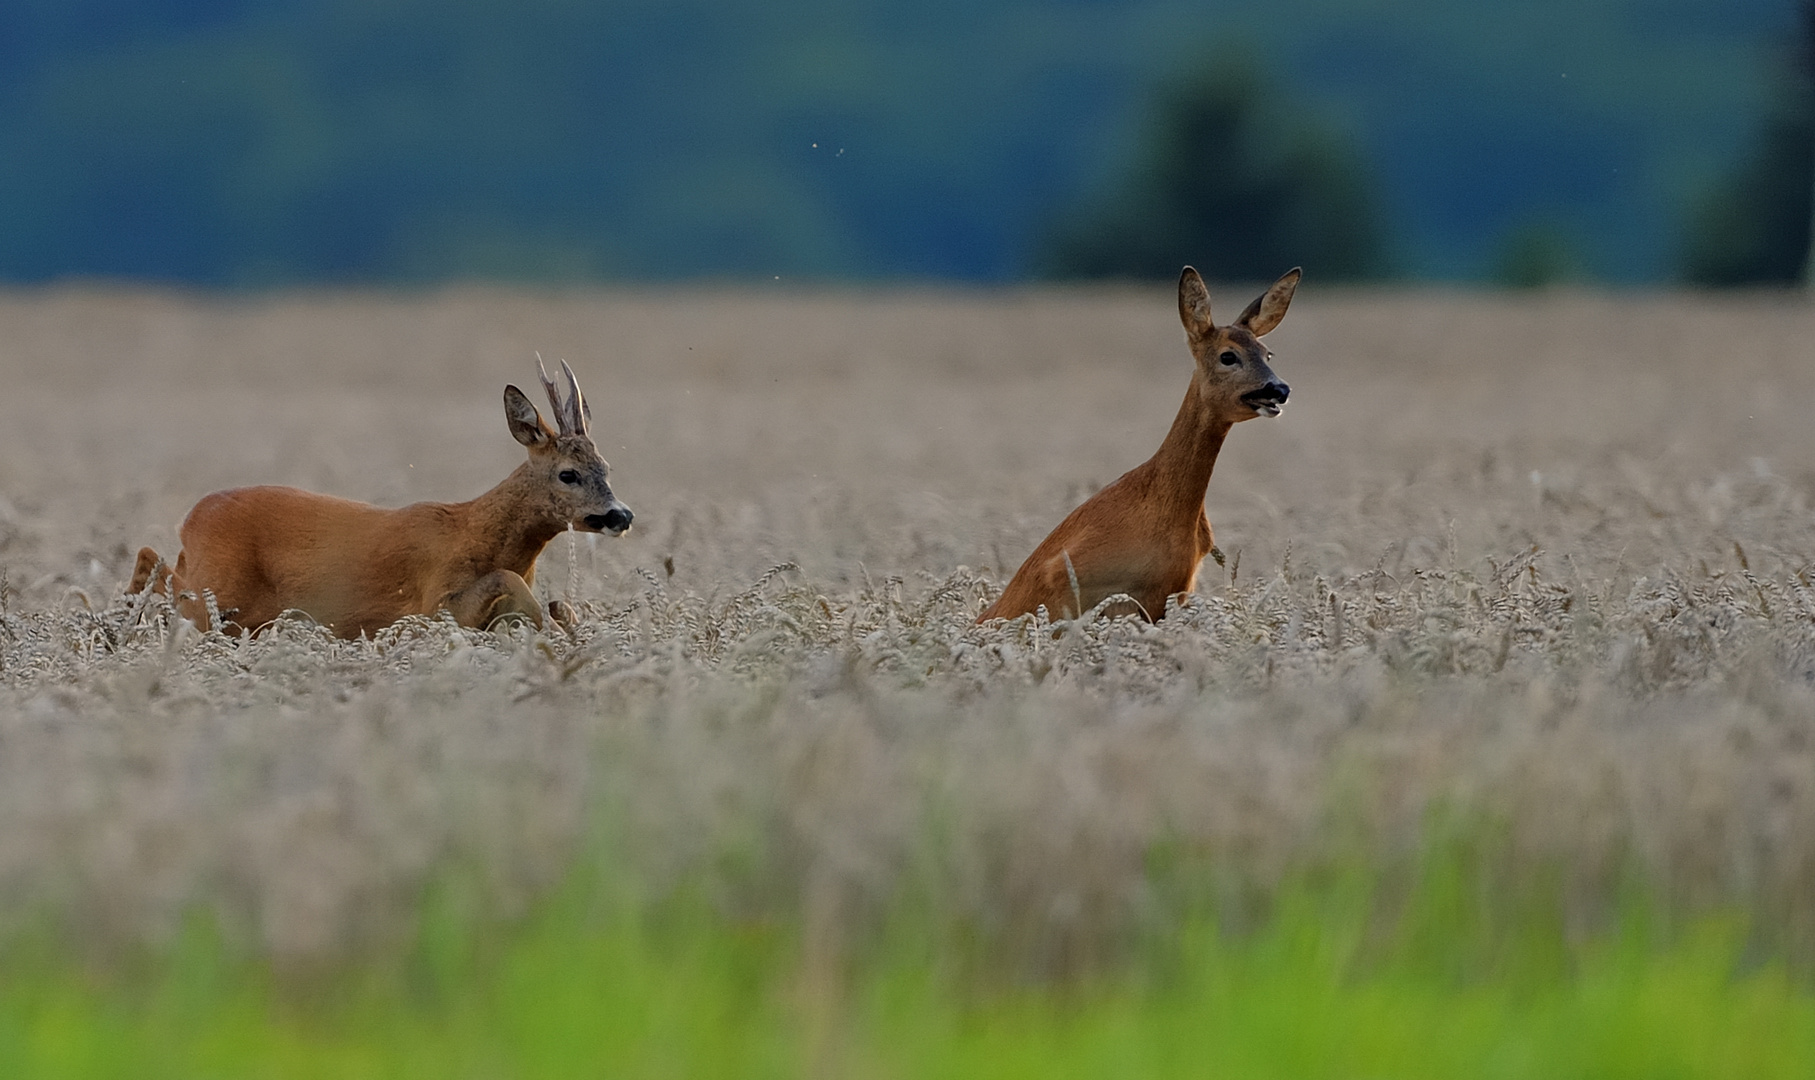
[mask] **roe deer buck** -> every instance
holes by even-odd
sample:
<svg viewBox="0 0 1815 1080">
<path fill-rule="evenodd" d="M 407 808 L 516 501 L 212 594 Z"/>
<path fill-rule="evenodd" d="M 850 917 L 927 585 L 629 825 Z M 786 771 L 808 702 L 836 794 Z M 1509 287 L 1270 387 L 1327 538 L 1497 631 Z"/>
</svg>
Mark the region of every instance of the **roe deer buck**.
<svg viewBox="0 0 1815 1080">
<path fill-rule="evenodd" d="M 1163 615 L 1168 597 L 1192 591 L 1202 559 L 1213 550 L 1213 535 L 1203 506 L 1208 484 L 1222 443 L 1234 423 L 1260 416 L 1277 416 L 1290 390 L 1270 369 L 1271 353 L 1258 339 L 1278 326 L 1294 294 L 1302 270 L 1289 270 L 1230 325 L 1214 325 L 1207 288 L 1196 270 L 1185 267 L 1179 283 L 1179 310 L 1195 365 L 1188 391 L 1171 429 L 1155 455 L 1091 497 L 1067 516 L 1024 562 L 999 598 L 977 619 L 1014 618 L 1045 606 L 1053 618 L 1072 618 L 1092 610 L 1107 597 L 1123 592 L 1134 599 L 1141 615 L 1151 621 Z"/>
<path fill-rule="evenodd" d="M 570 367 L 562 362 L 568 394 L 564 400 L 538 359 L 539 372 L 559 429 L 551 429 L 520 389 L 510 384 L 504 391 L 505 416 L 512 435 L 528 449 L 528 460 L 497 486 L 470 502 L 451 504 L 423 502 L 395 510 L 280 486 L 247 487 L 210 494 L 194 507 L 180 529 L 182 548 L 173 570 L 149 546 L 140 550 L 129 588 L 136 595 L 147 586 L 172 597 L 179 613 L 206 629 L 210 622 L 202 591 L 211 591 L 224 622 L 252 632 L 291 609 L 302 611 L 346 639 L 380 629 L 407 615 L 430 615 L 445 609 L 463 626 L 484 628 L 501 616 L 521 616 L 542 627 L 543 614 L 531 591 L 537 557 L 551 539 L 569 527 L 619 535 L 631 527 L 633 515 L 607 484 L 608 467 L 590 436 L 590 411 Z M 572 620 L 565 604 L 554 602 L 548 613 L 564 625 Z"/>
</svg>

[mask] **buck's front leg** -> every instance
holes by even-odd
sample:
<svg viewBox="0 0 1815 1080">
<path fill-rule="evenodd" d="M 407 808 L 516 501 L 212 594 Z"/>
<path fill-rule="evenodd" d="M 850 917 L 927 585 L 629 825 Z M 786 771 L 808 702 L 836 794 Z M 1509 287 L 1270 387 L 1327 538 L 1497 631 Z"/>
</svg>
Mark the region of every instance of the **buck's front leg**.
<svg viewBox="0 0 1815 1080">
<path fill-rule="evenodd" d="M 460 625 L 478 629 L 487 629 L 500 618 L 523 618 L 540 628 L 544 625 L 543 613 L 526 581 L 518 574 L 509 570 L 495 570 L 479 578 L 466 588 L 448 596 L 442 603 Z"/>
<path fill-rule="evenodd" d="M 139 551 L 131 578 L 126 590 L 126 595 L 135 596 L 144 590 L 149 583 L 154 593 L 163 594 L 167 593 L 166 583 L 170 575 L 170 569 L 153 548 L 143 546 Z"/>
<path fill-rule="evenodd" d="M 138 554 L 131 580 L 127 588 L 128 595 L 137 596 L 149 586 L 151 592 L 168 597 L 177 613 L 204 631 L 211 627 L 211 619 L 205 602 L 199 594 L 188 586 L 177 569 L 170 566 L 151 547 L 143 547 Z M 184 565 L 185 557 L 179 555 L 178 568 Z"/>
</svg>

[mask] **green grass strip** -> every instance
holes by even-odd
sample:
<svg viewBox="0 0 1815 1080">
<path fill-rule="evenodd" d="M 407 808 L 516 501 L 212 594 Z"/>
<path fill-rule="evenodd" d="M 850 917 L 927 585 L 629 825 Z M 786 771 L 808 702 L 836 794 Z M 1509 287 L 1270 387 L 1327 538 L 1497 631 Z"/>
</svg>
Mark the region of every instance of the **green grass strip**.
<svg viewBox="0 0 1815 1080">
<path fill-rule="evenodd" d="M 898 927 L 887 945 L 844 969 L 806 962 L 791 930 L 738 925 L 690 903 L 633 916 L 562 894 L 520 924 L 480 933 L 467 921 L 425 910 L 420 944 L 406 957 L 311 975 L 275 975 L 264 963 L 235 957 L 199 924 L 141 971 L 96 975 L 57 950 L 12 950 L 0 994 L 0 1076 L 24 1078 L 533 1078 L 992 1077 L 1439 1078 L 1731 1078 L 1805 1080 L 1815 1074 L 1815 994 L 1776 965 L 1741 968 L 1743 937 L 1731 924 L 1709 919 L 1659 945 L 1636 933 L 1576 947 L 1561 966 L 1546 932 L 1528 936 L 1544 956 L 1529 965 L 1500 949 L 1494 967 L 1459 973 L 1429 959 L 1443 945 L 1423 929 L 1414 946 L 1356 965 L 1354 906 L 1309 894 L 1289 897 L 1262 929 L 1236 939 L 1196 926 L 1164 945 L 1166 956 L 1060 986 L 962 974 Z M 1465 927 L 1451 944 L 1456 956 L 1474 955 Z"/>
</svg>

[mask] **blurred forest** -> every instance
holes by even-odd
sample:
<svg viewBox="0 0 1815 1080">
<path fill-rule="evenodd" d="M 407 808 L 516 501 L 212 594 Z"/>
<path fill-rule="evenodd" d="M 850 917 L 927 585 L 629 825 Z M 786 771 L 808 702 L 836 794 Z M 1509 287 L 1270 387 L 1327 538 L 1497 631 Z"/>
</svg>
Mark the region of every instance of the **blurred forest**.
<svg viewBox="0 0 1815 1080">
<path fill-rule="evenodd" d="M 1335 280 L 1383 276 L 1389 268 L 1380 233 L 1379 213 L 1364 159 L 1337 134 L 1310 121 L 1243 59 L 1200 64 L 1187 79 L 1165 86 L 1156 96 L 1149 124 L 1125 177 L 1109 190 L 1101 207 L 1064 219 L 1039 267 L 1051 277 L 1165 278 L 1191 262 L 1215 280 L 1268 280 L 1292 265 L 1314 265 L 1320 278 Z"/>
<path fill-rule="evenodd" d="M 1771 105 L 1748 154 L 1697 206 L 1687 238 L 1683 270 L 1685 279 L 1697 284 L 1723 286 L 1794 282 L 1815 277 L 1815 252 L 1811 249 L 1815 209 L 1815 0 L 1802 0 L 1799 30 L 1784 51 Z"/>
<path fill-rule="evenodd" d="M 1775 131 L 1790 122 L 1773 45 L 1796 23 L 1795 0 L 1534 0 L 1514 5 L 1461 5 L 1431 0 L 1303 0 L 1290 11 L 1229 0 L 165 0 L 9 0 L 0 7 L 0 281 L 115 276 L 226 286 L 493 279 L 1016 280 L 1042 274 L 1169 275 L 1185 260 L 1230 276 L 1269 277 L 1296 261 L 1332 277 L 1542 281 L 1561 274 L 1614 282 L 1720 279 L 1719 260 L 1685 239 L 1685 222 L 1721 236 L 1720 216 L 1753 211 L 1747 170 L 1778 176 L 1788 166 L 1746 161 L 1809 156 L 1806 100 L 1800 145 Z"/>
</svg>

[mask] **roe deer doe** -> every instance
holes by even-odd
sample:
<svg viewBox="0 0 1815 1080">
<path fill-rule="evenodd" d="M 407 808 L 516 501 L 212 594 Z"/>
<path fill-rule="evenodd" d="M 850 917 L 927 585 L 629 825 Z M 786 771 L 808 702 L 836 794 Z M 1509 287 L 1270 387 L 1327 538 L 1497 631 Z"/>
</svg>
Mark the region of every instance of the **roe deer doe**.
<svg viewBox="0 0 1815 1080">
<path fill-rule="evenodd" d="M 1054 619 L 1078 617 L 1114 594 L 1128 594 L 1148 621 L 1164 615 L 1167 598 L 1193 590 L 1200 563 L 1215 547 L 1204 503 L 1213 465 L 1232 425 L 1259 416 L 1278 416 L 1290 390 L 1270 369 L 1271 353 L 1258 339 L 1280 324 L 1301 277 L 1300 268 L 1287 272 L 1228 326 L 1214 325 L 1207 288 L 1196 270 L 1185 267 L 1179 283 L 1179 310 L 1195 365 L 1188 391 L 1171 429 L 1155 455 L 1094 495 L 1066 517 L 1024 562 L 999 598 L 980 615 L 978 621 L 1027 615 L 1043 605 Z"/>
<path fill-rule="evenodd" d="M 451 504 L 423 502 L 393 510 L 282 486 L 247 487 L 209 494 L 194 507 L 179 530 L 182 548 L 172 569 L 149 546 L 140 550 L 129 588 L 135 595 L 150 584 L 154 591 L 171 596 L 179 613 L 206 629 L 210 620 L 202 592 L 212 592 L 223 623 L 253 632 L 288 610 L 302 611 L 346 639 L 378 630 L 408 615 L 431 615 L 446 609 L 462 626 L 484 628 L 502 616 L 518 616 L 542 627 L 544 614 L 531 591 L 537 557 L 553 537 L 569 528 L 620 535 L 631 527 L 633 515 L 608 486 L 608 465 L 591 440 L 589 408 L 566 361 L 561 362 L 568 392 L 565 401 L 538 361 L 539 374 L 559 427 L 551 428 L 514 384 L 504 390 L 505 417 L 513 437 L 528 449 L 528 460 L 497 486 L 470 502 Z M 568 626 L 573 614 L 557 600 L 547 613 Z"/>
</svg>

